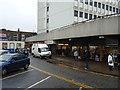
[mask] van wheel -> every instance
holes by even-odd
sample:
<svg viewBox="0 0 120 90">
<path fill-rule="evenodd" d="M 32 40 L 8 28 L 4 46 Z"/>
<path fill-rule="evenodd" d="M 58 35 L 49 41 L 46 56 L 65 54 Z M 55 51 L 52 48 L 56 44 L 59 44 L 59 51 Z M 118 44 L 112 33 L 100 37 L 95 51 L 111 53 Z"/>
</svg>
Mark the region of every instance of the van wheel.
<svg viewBox="0 0 120 90">
<path fill-rule="evenodd" d="M 40 54 L 40 59 L 42 59 L 42 56 Z"/>
<path fill-rule="evenodd" d="M 6 75 L 7 71 L 7 69 L 5 68 L 2 69 L 2 74 L 3 76 Z"/>
<path fill-rule="evenodd" d="M 34 57 L 35 57 L 34 53 L 33 56 Z"/>
</svg>

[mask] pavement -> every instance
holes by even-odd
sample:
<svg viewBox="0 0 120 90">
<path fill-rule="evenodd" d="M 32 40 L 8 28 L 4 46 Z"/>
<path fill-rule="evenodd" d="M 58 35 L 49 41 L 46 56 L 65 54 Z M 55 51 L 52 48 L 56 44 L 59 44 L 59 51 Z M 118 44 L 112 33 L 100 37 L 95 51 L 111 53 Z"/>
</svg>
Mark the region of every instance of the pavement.
<svg viewBox="0 0 120 90">
<path fill-rule="evenodd" d="M 120 76 L 120 69 L 118 69 L 118 65 L 116 63 L 115 65 L 113 69 L 114 70 L 109 70 L 109 66 L 108 66 L 107 62 L 104 62 L 100 61 L 102 62 L 99 61 L 89 60 L 89 65 L 88 63 L 89 67 L 87 70 L 88 71 L 96 72 L 99 73 L 111 75 L 116 76 Z M 73 57 L 59 56 L 52 56 L 52 59 L 48 59 L 47 61 L 52 63 L 61 64 L 71 67 L 76 68 L 82 70 L 86 70 L 84 69 L 85 65 L 85 62 L 84 61 L 79 59 L 76 61 L 75 60 Z"/>
</svg>

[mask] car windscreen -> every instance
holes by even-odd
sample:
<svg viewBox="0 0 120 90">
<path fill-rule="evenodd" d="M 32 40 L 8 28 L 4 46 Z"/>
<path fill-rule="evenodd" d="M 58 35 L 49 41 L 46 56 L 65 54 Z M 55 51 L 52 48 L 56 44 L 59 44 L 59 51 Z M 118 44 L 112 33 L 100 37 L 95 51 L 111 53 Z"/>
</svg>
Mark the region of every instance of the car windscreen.
<svg viewBox="0 0 120 90">
<path fill-rule="evenodd" d="M 6 61 L 10 60 L 12 56 L 10 55 L 3 55 L 1 56 L 0 57 L 0 61 Z"/>
<path fill-rule="evenodd" d="M 47 47 L 42 47 L 44 48 L 40 48 L 41 52 L 45 52 L 49 50 L 48 49 Z"/>
</svg>

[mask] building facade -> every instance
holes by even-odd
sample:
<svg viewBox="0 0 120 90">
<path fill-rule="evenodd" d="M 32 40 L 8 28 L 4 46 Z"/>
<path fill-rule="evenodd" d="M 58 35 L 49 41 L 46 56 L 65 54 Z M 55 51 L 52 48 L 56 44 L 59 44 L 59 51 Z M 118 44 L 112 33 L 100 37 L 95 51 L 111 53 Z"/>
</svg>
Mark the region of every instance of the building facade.
<svg viewBox="0 0 120 90">
<path fill-rule="evenodd" d="M 21 29 L 18 29 L 18 31 L 7 30 L 5 29 L 0 29 L 0 49 L 6 49 L 12 51 L 13 51 L 17 48 L 24 48 L 24 47 L 29 45 L 25 44 L 25 40 L 27 37 L 31 37 L 32 36 L 37 35 L 37 33 L 29 32 L 23 32 L 19 30 Z"/>
<path fill-rule="evenodd" d="M 47 2 L 48 0 L 45 2 L 38 2 L 38 35 L 31 37 L 26 39 L 27 42 L 43 42 L 49 45 L 52 49 L 51 49 L 54 54 L 70 56 L 74 55 L 73 54 L 74 49 L 76 48 L 81 56 L 82 56 L 82 52 L 87 48 L 89 48 L 91 55 L 91 59 L 93 59 L 97 61 L 103 61 L 107 62 L 107 57 L 109 52 L 112 51 L 114 55 L 116 61 L 118 60 L 117 57 L 118 50 L 120 50 L 118 39 L 120 35 L 120 25 L 119 27 L 120 21 L 120 11 L 119 4 L 118 0 L 103 0 L 92 0 L 82 0 L 73 0 L 73 2 L 64 2 L 66 1 L 60 2 Z"/>
<path fill-rule="evenodd" d="M 41 0 L 38 0 L 38 30 L 37 32 L 38 34 L 44 32 L 48 32 L 57 28 L 58 28 L 72 24 L 79 22 L 80 22 L 93 19 L 100 18 L 101 18 L 106 15 L 115 14 L 120 13 L 120 8 L 118 7 L 119 5 L 119 0 L 76 0 L 64 1 L 58 2 L 56 1 L 52 2 L 52 0 L 49 2 L 49 0 L 41 2 Z"/>
</svg>

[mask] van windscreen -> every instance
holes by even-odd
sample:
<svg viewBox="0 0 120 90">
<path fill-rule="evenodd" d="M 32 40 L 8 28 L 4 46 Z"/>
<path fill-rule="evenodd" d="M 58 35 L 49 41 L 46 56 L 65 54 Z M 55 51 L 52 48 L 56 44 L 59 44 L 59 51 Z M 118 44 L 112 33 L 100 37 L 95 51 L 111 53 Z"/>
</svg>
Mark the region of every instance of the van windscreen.
<svg viewBox="0 0 120 90">
<path fill-rule="evenodd" d="M 44 52 L 48 51 L 48 48 L 47 47 L 43 47 L 39 49 L 42 51 L 40 52 Z"/>
</svg>

